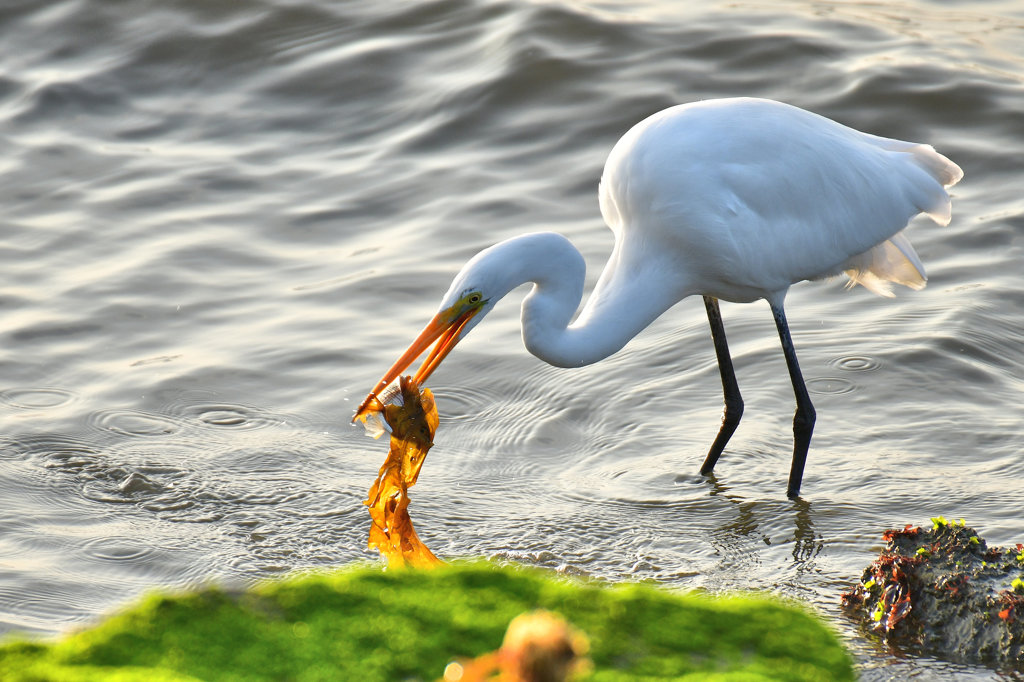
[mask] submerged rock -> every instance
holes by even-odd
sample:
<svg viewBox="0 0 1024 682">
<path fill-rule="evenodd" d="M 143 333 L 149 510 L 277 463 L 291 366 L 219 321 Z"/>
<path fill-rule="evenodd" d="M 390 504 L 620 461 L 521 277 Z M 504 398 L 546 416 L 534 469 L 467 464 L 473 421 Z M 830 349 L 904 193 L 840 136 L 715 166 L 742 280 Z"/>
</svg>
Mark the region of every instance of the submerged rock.
<svg viewBox="0 0 1024 682">
<path fill-rule="evenodd" d="M 162 490 L 162 486 L 148 478 L 144 474 L 137 472 L 132 472 L 118 484 L 118 489 L 122 494 L 129 495 L 137 493 L 141 493 L 156 492 Z"/>
<path fill-rule="evenodd" d="M 938 517 L 933 519 L 933 527 L 927 530 L 909 525 L 901 530 L 888 530 L 883 535 L 886 545 L 878 559 L 865 569 L 859 584 L 841 597 L 847 612 L 890 643 L 948 660 L 987 664 L 1016 669 L 1024 669 L 1024 543 L 1011 548 L 992 547 L 962 520 L 958 524 Z"/>
</svg>

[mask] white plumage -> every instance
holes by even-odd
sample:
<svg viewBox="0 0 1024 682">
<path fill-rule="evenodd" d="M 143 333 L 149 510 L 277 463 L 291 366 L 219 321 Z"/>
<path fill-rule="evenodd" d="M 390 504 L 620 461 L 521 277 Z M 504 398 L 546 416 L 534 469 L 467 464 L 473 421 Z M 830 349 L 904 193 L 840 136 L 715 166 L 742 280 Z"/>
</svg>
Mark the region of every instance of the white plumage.
<svg viewBox="0 0 1024 682">
<path fill-rule="evenodd" d="M 605 220 L 620 241 L 643 240 L 646 255 L 676 260 L 674 284 L 686 294 L 699 293 L 742 303 L 780 292 L 797 281 L 827 277 L 851 269 L 851 276 L 874 290 L 881 281 L 919 286 L 924 282 L 923 268 L 908 241 L 895 239 L 896 250 L 886 245 L 917 213 L 925 212 L 942 225 L 950 221 L 950 199 L 944 188 L 962 177 L 960 169 L 929 146 L 867 135 L 796 107 L 762 99 L 723 99 L 668 108 L 638 123 L 615 145 L 605 166 L 599 200 Z"/>
<path fill-rule="evenodd" d="M 527 281 L 536 284 L 522 306 L 523 337 L 529 352 L 554 365 L 568 367 L 590 364 L 611 355 L 679 300 L 697 294 L 704 297 L 722 373 L 726 407 L 722 428 L 701 469 L 709 473 L 739 421 L 743 409 L 718 308 L 718 298 L 741 303 L 766 298 L 775 317 L 797 399 L 793 458 L 788 493 L 798 495 L 815 415 L 801 375 L 782 306 L 791 284 L 846 273 L 854 283 L 888 297 L 892 282 L 920 289 L 926 282 L 924 268 L 902 231 L 913 217 L 923 212 L 939 224 L 948 224 L 952 212 L 947 188 L 961 179 L 962 170 L 930 146 L 868 135 L 804 110 L 771 100 L 739 98 L 690 103 L 663 110 L 634 125 L 614 146 L 605 165 L 599 192 L 601 214 L 615 235 L 615 246 L 601 277 L 575 322 L 571 321 L 581 301 L 585 271 L 583 258 L 565 237 L 548 232 L 523 235 L 485 249 L 465 265 L 442 300 L 438 314 L 365 400 L 356 417 L 435 340 L 441 339 L 414 378 L 422 383 L 455 345 L 508 292 Z"/>
</svg>

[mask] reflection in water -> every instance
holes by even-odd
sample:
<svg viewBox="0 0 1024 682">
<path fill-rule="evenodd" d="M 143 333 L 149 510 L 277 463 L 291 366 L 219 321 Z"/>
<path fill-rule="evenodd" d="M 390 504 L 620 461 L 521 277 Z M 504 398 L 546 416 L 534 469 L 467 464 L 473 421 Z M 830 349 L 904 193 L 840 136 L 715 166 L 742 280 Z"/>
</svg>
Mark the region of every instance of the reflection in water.
<svg viewBox="0 0 1024 682">
<path fill-rule="evenodd" d="M 799 498 L 792 501 L 794 516 L 794 543 L 792 555 L 798 573 L 814 570 L 814 558 L 822 551 L 824 544 L 823 539 L 815 531 L 811 513 L 812 502 Z"/>
<path fill-rule="evenodd" d="M 717 478 L 709 477 L 712 488 L 710 495 L 717 498 L 726 500 L 732 505 L 734 513 L 729 521 L 716 527 L 714 532 L 709 534 L 708 541 L 718 552 L 729 569 L 739 571 L 749 570 L 749 565 L 757 565 L 761 563 L 761 556 L 752 545 L 759 541 L 770 545 L 771 539 L 759 530 L 758 513 L 760 509 L 759 503 L 744 499 L 738 494 L 730 494 L 728 487 L 719 482 Z"/>
<path fill-rule="evenodd" d="M 764 564 L 765 558 L 759 550 L 759 545 L 775 548 L 791 546 L 792 571 L 777 571 L 770 579 L 769 586 L 787 582 L 797 586 L 805 581 L 806 575 L 817 572 L 815 560 L 824 549 L 824 538 L 816 531 L 812 511 L 812 502 L 803 498 L 774 502 L 758 499 L 747 499 L 741 494 L 732 490 L 713 473 L 705 477 L 708 497 L 728 502 L 729 514 L 715 514 L 726 517 L 707 537 L 707 542 L 713 547 L 722 565 L 715 570 L 741 572 Z"/>
</svg>

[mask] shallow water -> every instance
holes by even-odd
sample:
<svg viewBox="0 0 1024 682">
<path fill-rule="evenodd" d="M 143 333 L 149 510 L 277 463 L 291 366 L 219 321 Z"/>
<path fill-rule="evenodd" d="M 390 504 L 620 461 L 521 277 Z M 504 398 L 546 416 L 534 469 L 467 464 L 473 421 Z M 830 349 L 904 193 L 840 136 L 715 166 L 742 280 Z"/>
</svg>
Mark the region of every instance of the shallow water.
<svg viewBox="0 0 1024 682">
<path fill-rule="evenodd" d="M 939 515 L 965 518 L 995 544 L 1023 541 L 1024 477 L 1024 279 L 1024 10 L 1012 2 L 831 3 L 530 2 L 525 0 L 449 0 L 411 4 L 285 0 L 250 2 L 67 0 L 5 3 L 0 10 L 0 79 L 3 337 L 0 346 L 0 629 L 52 634 L 80 626 L 152 587 L 264 576 L 367 559 L 365 494 L 387 449 L 347 424 L 355 405 L 433 312 L 453 273 L 476 251 L 500 239 L 541 228 L 563 232 L 585 253 L 592 286 L 612 244 L 598 212 L 595 190 L 605 156 L 626 128 L 664 106 L 709 97 L 749 95 L 781 99 L 875 134 L 930 143 L 964 168 L 949 228 L 919 218 L 907 232 L 930 272 L 929 288 L 884 299 L 831 282 L 795 285 L 787 299 L 790 325 L 819 416 L 800 502 L 785 499 L 793 398 L 768 306 L 763 303 L 721 306 L 747 410 L 711 481 L 696 474 L 721 415 L 720 384 L 702 304 L 685 300 L 605 363 L 574 371 L 549 368 L 521 348 L 515 293 L 473 332 L 431 380 L 443 422 L 410 509 L 421 536 L 440 556 L 493 556 L 619 580 L 648 578 L 677 588 L 763 588 L 804 599 L 826 614 L 845 635 L 866 679 L 993 679 L 997 672 L 886 651 L 842 618 L 837 600 L 879 549 L 882 529 Z"/>
</svg>

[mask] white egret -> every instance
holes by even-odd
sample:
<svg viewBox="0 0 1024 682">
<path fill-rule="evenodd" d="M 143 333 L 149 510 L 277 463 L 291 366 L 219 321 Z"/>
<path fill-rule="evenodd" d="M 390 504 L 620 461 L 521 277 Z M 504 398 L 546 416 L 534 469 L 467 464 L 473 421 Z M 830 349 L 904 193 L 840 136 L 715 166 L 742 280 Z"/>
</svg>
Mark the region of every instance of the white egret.
<svg viewBox="0 0 1024 682">
<path fill-rule="evenodd" d="M 891 296 L 891 282 L 917 289 L 925 285 L 924 267 L 902 231 L 913 216 L 923 212 L 943 226 L 951 220 L 951 201 L 945 189 L 962 179 L 961 169 L 930 146 L 869 135 L 795 107 L 770 100 L 737 98 L 704 101 L 667 108 L 638 123 L 616 143 L 605 164 L 599 191 L 600 211 L 615 237 L 615 246 L 594 290 L 573 323 L 583 292 L 585 263 L 577 249 L 563 236 L 548 232 L 523 235 L 487 248 L 468 262 L 456 276 L 433 319 L 376 386 L 355 414 L 360 418 L 378 394 L 435 341 L 439 341 L 413 378 L 423 382 L 460 340 L 511 290 L 530 281 L 534 286 L 521 305 L 522 333 L 528 351 L 558 367 L 579 367 L 609 357 L 679 300 L 695 294 L 703 296 L 722 378 L 725 405 L 722 424 L 700 471 L 709 474 L 741 419 L 743 405 L 727 345 L 718 299 L 744 303 L 766 298 L 773 313 L 795 393 L 794 446 L 787 495 L 798 496 L 815 417 L 791 338 L 782 302 L 793 283 L 843 274 L 877 294 Z"/>
</svg>

